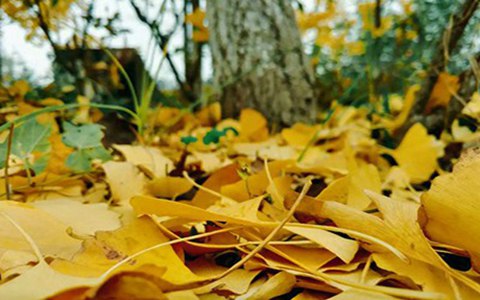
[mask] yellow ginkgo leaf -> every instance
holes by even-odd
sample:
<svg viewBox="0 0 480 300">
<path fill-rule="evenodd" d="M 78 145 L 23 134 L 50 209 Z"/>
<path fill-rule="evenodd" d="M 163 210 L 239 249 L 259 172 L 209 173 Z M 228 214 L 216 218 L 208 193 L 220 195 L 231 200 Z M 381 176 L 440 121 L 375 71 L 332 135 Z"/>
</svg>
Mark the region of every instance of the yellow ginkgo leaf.
<svg viewBox="0 0 480 300">
<path fill-rule="evenodd" d="M 369 198 L 365 195 L 364 190 L 367 189 L 374 192 L 379 193 L 381 192 L 381 185 L 380 176 L 378 170 L 374 165 L 368 164 L 364 164 L 356 169 L 349 173 L 349 185 L 347 203 L 350 206 L 360 209 L 367 209 L 371 202 Z"/>
<path fill-rule="evenodd" d="M 192 36 L 192 40 L 199 43 L 204 42 L 208 42 L 209 38 L 209 33 L 208 29 L 204 28 L 206 29 L 195 30 L 193 31 Z"/>
<path fill-rule="evenodd" d="M 163 198 L 174 198 L 189 191 L 193 186 L 188 180 L 182 177 L 172 177 L 169 176 L 165 177 L 160 177 L 156 178 L 149 182 L 146 186 L 149 191 L 156 197 Z"/>
<path fill-rule="evenodd" d="M 226 291 L 231 292 L 235 294 L 242 294 L 246 293 L 251 283 L 254 279 L 262 270 L 250 270 L 238 269 L 224 277 L 209 284 L 199 288 L 195 289 L 195 294 L 205 294 L 213 290 L 219 291 Z M 224 271 L 225 267 L 220 270 Z"/>
<path fill-rule="evenodd" d="M 368 192 L 369 196 L 378 208 L 384 219 L 356 210 L 335 202 L 325 202 L 322 209 L 322 213 L 329 216 L 338 226 L 359 231 L 378 238 L 392 245 L 409 258 L 421 261 L 437 268 L 459 282 L 464 284 L 476 292 L 480 294 L 480 285 L 461 273 L 455 271 L 448 266 L 433 249 L 424 235 L 419 224 L 419 212 L 420 205 L 409 201 L 390 199 L 381 195 Z M 408 264 L 408 259 L 403 260 Z"/>
<path fill-rule="evenodd" d="M 99 284 L 104 279 L 98 278 L 87 278 L 65 275 L 57 272 L 50 267 L 45 260 L 39 246 L 34 239 L 32 235 L 30 235 L 16 218 L 19 215 L 13 215 L 14 211 L 0 210 L 0 217 L 10 225 L 13 232 L 20 236 L 19 240 L 23 240 L 28 246 L 30 251 L 35 255 L 38 262 L 36 265 L 22 274 L 0 285 L 0 299 L 20 299 L 33 300 L 46 298 L 60 291 L 73 287 Z"/>
<path fill-rule="evenodd" d="M 317 200 L 328 201 L 334 201 L 339 202 L 345 204 L 347 200 L 349 191 L 349 187 L 350 181 L 348 176 L 344 176 L 333 181 L 324 189 L 320 193 L 316 198 Z"/>
<path fill-rule="evenodd" d="M 420 183 L 429 179 L 432 174 L 436 169 L 438 165 L 437 158 L 443 155 L 443 146 L 440 142 L 436 140 L 434 136 L 428 134 L 426 128 L 418 122 L 409 129 L 401 143 L 392 153 L 393 156 L 399 165 L 408 175 L 412 183 Z"/>
<path fill-rule="evenodd" d="M 286 141 L 289 145 L 297 147 L 305 147 L 315 136 L 320 127 L 316 126 L 311 126 L 301 123 L 295 123 L 292 127 L 283 129 L 281 133 L 282 138 Z"/>
<path fill-rule="evenodd" d="M 219 102 L 216 102 L 204 107 L 194 114 L 202 126 L 212 126 L 218 123 L 221 119 L 221 106 Z"/>
<path fill-rule="evenodd" d="M 257 300 L 268 299 L 272 299 L 278 296 L 288 293 L 294 286 L 296 282 L 296 277 L 289 273 L 283 271 L 276 274 L 270 278 L 254 293 L 248 297 L 248 299 Z"/>
<path fill-rule="evenodd" d="M 302 236 L 316 243 L 325 248 L 339 257 L 343 261 L 348 264 L 353 259 L 359 248 L 359 244 L 357 241 L 346 239 L 335 234 L 321 229 L 304 227 L 287 226 L 284 228 L 300 236 Z"/>
<path fill-rule="evenodd" d="M 457 142 L 461 142 L 465 143 L 477 140 L 479 138 L 479 134 L 480 134 L 478 131 L 473 131 L 467 126 L 461 126 L 459 123 L 458 119 L 455 119 L 452 124 L 451 127 L 451 134 L 453 139 Z"/>
<path fill-rule="evenodd" d="M 31 300 L 44 299 L 57 293 L 73 287 L 94 286 L 102 282 L 97 278 L 79 277 L 62 274 L 54 270 L 46 263 L 42 261 L 34 267 L 18 277 L 4 284 L 0 285 L 0 299 L 14 299 Z"/>
<path fill-rule="evenodd" d="M 257 111 L 252 109 L 247 108 L 242 110 L 240 116 L 240 123 L 241 131 L 240 133 L 241 137 L 247 140 L 256 142 L 265 140 L 268 138 L 268 134 L 267 121 L 263 115 Z"/>
<path fill-rule="evenodd" d="M 142 166 L 149 170 L 152 174 L 158 177 L 166 176 L 169 171 L 173 170 L 174 166 L 172 160 L 165 156 L 160 149 L 152 147 L 137 146 L 127 145 L 114 145 L 114 148 L 120 152 L 124 156 L 127 161 L 132 163 L 137 166 Z"/>
<path fill-rule="evenodd" d="M 85 241 L 83 251 L 76 255 L 71 261 L 61 260 L 57 260 L 52 263 L 52 267 L 56 270 L 65 274 L 89 277 L 106 276 L 113 266 L 127 258 L 145 249 L 168 241 L 155 224 L 147 216 L 136 220 L 114 231 L 97 232 L 95 238 L 89 239 Z M 186 284 L 202 280 L 202 277 L 196 275 L 189 270 L 170 245 L 166 245 L 157 249 L 152 250 L 141 255 L 132 260 L 133 263 L 125 263 L 120 266 L 111 272 L 112 274 L 125 270 L 136 270 L 141 267 L 150 265 L 156 267 L 150 269 L 152 275 L 158 276 L 163 280 L 170 283 L 168 286 Z"/>
<path fill-rule="evenodd" d="M 477 270 L 480 270 L 480 232 L 480 195 L 478 192 L 480 188 L 480 183 L 478 180 L 478 171 L 480 167 L 480 156 L 474 153 L 470 153 L 459 162 L 454 168 L 452 173 L 440 176 L 434 179 L 430 190 L 423 194 L 421 198 L 422 204 L 425 210 L 428 220 L 425 228 L 428 235 L 433 240 L 461 248 L 467 250 L 474 257 L 473 261 L 476 265 Z"/>
<path fill-rule="evenodd" d="M 60 221 L 48 213 L 42 210 L 29 205 L 11 201 L 0 201 L 0 212 L 7 214 L 29 233 L 36 242 L 41 252 L 45 255 L 69 259 L 81 248 L 81 241 L 75 239 L 67 234 L 68 225 Z M 6 218 L 0 217 L 0 251 L 8 250 L 23 251 L 31 251 L 31 247 L 21 235 Z"/>
<path fill-rule="evenodd" d="M 243 180 L 240 180 L 234 183 L 222 186 L 221 191 L 222 194 L 238 201 L 244 201 L 263 194 L 266 190 L 269 185 L 269 182 L 265 168 L 259 172 L 251 175 L 247 177 Z M 290 165 L 294 162 L 286 160 L 287 161 L 274 161 L 268 164 L 268 168 L 273 179 L 274 178 L 280 175 L 282 171 L 286 169 L 288 165 Z"/>
<path fill-rule="evenodd" d="M 416 94 L 420 89 L 420 85 L 417 84 L 409 87 L 406 93 L 404 102 L 399 113 L 395 118 L 393 121 L 387 120 L 385 120 L 386 126 L 392 130 L 393 130 L 397 129 L 403 125 L 408 118 L 409 115 L 414 103 L 415 103 L 415 98 Z"/>
<path fill-rule="evenodd" d="M 410 278 L 417 284 L 421 286 L 424 291 L 429 292 L 440 292 L 447 295 L 447 299 L 455 299 L 455 287 L 450 284 L 444 284 L 449 281 L 448 275 L 437 268 L 426 263 L 413 259 L 408 263 L 402 261 L 393 255 L 388 253 L 373 253 L 373 259 L 377 265 L 383 269 L 393 272 L 396 274 Z M 475 299 L 479 295 L 471 289 L 458 282 L 456 287 L 463 299 Z"/>
<path fill-rule="evenodd" d="M 300 11 L 296 11 L 296 19 L 298 27 L 302 32 L 311 28 L 318 27 L 320 22 L 327 21 L 335 15 L 335 4 L 330 2 L 327 8 L 327 11 L 323 12 L 317 12 L 307 13 Z"/>
<path fill-rule="evenodd" d="M 451 100 L 452 96 L 456 94 L 460 86 L 459 77 L 445 72 L 441 72 L 438 77 L 437 81 L 434 86 L 430 96 L 429 100 L 425 109 L 427 113 L 432 109 L 439 106 L 446 107 Z"/>
<path fill-rule="evenodd" d="M 30 89 L 30 87 L 28 81 L 24 80 L 18 80 L 13 83 L 13 84 L 9 89 L 9 94 L 16 96 L 23 97 Z"/>
<path fill-rule="evenodd" d="M 380 293 L 372 292 L 363 290 L 353 289 L 349 289 L 345 291 L 333 297 L 332 297 L 328 299 L 335 300 L 355 300 L 360 299 L 381 300 L 392 300 L 399 299 Z"/>
<path fill-rule="evenodd" d="M 75 234 L 88 235 L 92 235 L 97 231 L 115 230 L 120 227 L 119 215 L 116 213 L 108 209 L 108 205 L 106 203 L 84 204 L 77 201 L 66 199 L 53 199 L 51 200 L 37 201 L 31 204 L 35 207 L 46 212 L 72 229 Z"/>
<path fill-rule="evenodd" d="M 204 22 L 206 14 L 207 13 L 203 10 L 199 8 L 196 8 L 193 13 L 187 14 L 185 18 L 185 22 L 188 23 L 189 23 L 196 27 L 200 28 L 204 27 Z"/>
<path fill-rule="evenodd" d="M 480 119 L 480 94 L 476 91 L 472 96 L 470 100 L 467 104 L 462 110 L 462 113 L 475 119 L 478 120 Z"/>
<path fill-rule="evenodd" d="M 237 171 L 239 167 L 238 164 L 234 163 L 224 167 L 216 171 L 204 182 L 202 186 L 209 189 L 215 192 L 220 192 L 222 186 L 234 183 L 241 179 Z M 192 205 L 197 206 L 202 208 L 206 208 L 210 206 L 220 199 L 220 197 L 215 196 L 208 192 L 204 190 L 198 190 L 195 195 L 191 202 Z"/>
<path fill-rule="evenodd" d="M 365 195 L 364 190 L 366 189 L 380 193 L 381 189 L 381 184 L 379 172 L 375 166 L 368 164 L 364 164 L 351 171 L 347 176 L 338 179 L 332 182 L 317 196 L 317 200 L 332 201 L 337 201 L 362 210 L 367 208 L 371 202 L 369 198 Z"/>
<path fill-rule="evenodd" d="M 70 171 L 66 165 L 65 166 L 65 161 L 69 155 L 73 152 L 72 148 L 68 147 L 62 142 L 62 138 L 60 134 L 55 133 L 50 136 L 49 140 L 51 144 L 52 148 L 46 169 L 47 172 L 58 174 L 66 174 Z"/>
<path fill-rule="evenodd" d="M 138 170 L 136 166 L 129 162 L 120 162 L 110 161 L 103 164 L 102 167 L 105 172 L 107 181 L 109 185 L 113 200 L 118 204 L 122 205 L 127 205 L 131 197 L 138 194 L 144 194 L 146 191 L 145 185 L 146 187 L 147 180 L 143 174 Z"/>
</svg>

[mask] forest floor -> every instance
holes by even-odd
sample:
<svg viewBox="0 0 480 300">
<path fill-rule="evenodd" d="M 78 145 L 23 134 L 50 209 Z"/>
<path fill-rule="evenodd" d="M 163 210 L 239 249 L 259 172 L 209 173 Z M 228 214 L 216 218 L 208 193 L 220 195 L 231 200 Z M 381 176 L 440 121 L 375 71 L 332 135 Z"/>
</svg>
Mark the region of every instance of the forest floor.
<svg viewBox="0 0 480 300">
<path fill-rule="evenodd" d="M 4 156 L 0 193 L 5 201 L 0 201 L 0 299 L 352 299 L 480 299 L 480 182 L 478 178 L 480 155 L 474 146 L 479 133 L 457 123 L 452 133 L 435 138 L 420 124 L 414 124 L 398 144 L 390 135 L 403 124 L 409 108 L 399 106 L 390 118 L 363 108 L 334 106 L 319 125 L 298 124 L 275 133 L 269 132 L 267 120 L 255 110 L 244 109 L 238 120 L 220 118 L 220 105 L 212 104 L 195 113 L 173 108 L 160 108 L 153 111 L 147 123 L 156 130 L 141 142 L 103 146 L 104 133 L 99 125 L 86 123 L 101 118 L 98 110 L 81 107 L 69 119 L 80 125 L 57 121 L 65 117 L 65 112 L 51 112 L 24 119 L 0 133 L 0 155 Z M 37 110 L 32 104 L 19 103 L 18 110 L 6 118 L 12 122 Z M 51 100 L 41 104 L 46 107 L 57 104 Z"/>
</svg>

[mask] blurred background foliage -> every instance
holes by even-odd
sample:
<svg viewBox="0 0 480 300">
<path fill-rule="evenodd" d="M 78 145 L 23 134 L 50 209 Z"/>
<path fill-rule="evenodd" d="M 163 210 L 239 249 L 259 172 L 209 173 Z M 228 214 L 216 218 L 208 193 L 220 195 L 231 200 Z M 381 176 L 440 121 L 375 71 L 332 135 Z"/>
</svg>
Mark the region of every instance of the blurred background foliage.
<svg viewBox="0 0 480 300">
<path fill-rule="evenodd" d="M 85 95 L 95 102 L 116 103 L 132 106 L 127 82 L 112 57 L 126 67 L 133 60 L 133 66 L 124 68 L 133 82 L 137 98 L 149 98 L 148 105 L 161 102 L 165 105 L 181 107 L 196 101 L 207 102 L 216 92 L 210 84 L 211 71 L 202 77 L 202 70 L 211 69 L 208 47 L 208 22 L 205 18 L 206 2 L 201 0 L 126 1 L 135 12 L 134 16 L 149 30 L 150 40 L 148 50 L 139 57 L 135 49 L 117 49 L 110 54 L 94 49 L 108 49 L 108 39 L 130 31 L 119 11 L 111 13 L 106 17 L 96 15 L 95 0 L 11 0 L 0 3 L 5 16 L 3 22 L 16 22 L 29 32 L 26 37 L 33 43 L 48 43 L 52 49 L 54 81 L 46 86 L 38 86 L 25 96 L 30 99 L 52 97 L 60 98 L 67 102 L 76 101 L 78 95 Z M 343 104 L 355 106 L 372 103 L 382 103 L 388 113 L 389 98 L 404 94 L 410 86 L 422 81 L 438 45 L 445 39 L 444 33 L 449 27 L 453 15 L 465 1 L 457 0 L 392 0 L 360 1 L 304 0 L 291 2 L 296 12 L 297 23 L 308 55 L 322 87 L 322 101 L 329 103 L 336 100 Z M 466 29 L 457 48 L 451 53 L 446 53 L 448 61 L 447 70 L 449 74 L 458 75 L 470 67 L 471 56 L 479 51 L 479 13 L 476 12 Z M 12 67 L 12 58 L 2 56 L 2 83 L 6 87 L 19 78 L 29 81 L 30 85 L 35 87 L 31 73 L 36 66 Z M 175 85 L 164 85 L 158 80 L 160 71 L 169 73 Z M 170 44 L 172 38 L 182 40 L 181 46 L 173 48 Z M 178 56 L 182 61 L 179 65 Z"/>
<path fill-rule="evenodd" d="M 320 13 L 303 13 L 299 4 L 299 25 L 306 37 L 306 44 L 320 80 L 328 89 L 328 99 L 338 99 L 341 103 L 357 105 L 384 98 L 391 94 L 403 94 L 409 86 L 421 82 L 436 50 L 443 33 L 448 26 L 452 15 L 464 1 L 435 0 L 420 1 L 382 1 L 379 16 L 377 12 L 379 2 L 360 2 L 353 13 L 337 10 L 333 1 L 327 2 L 326 9 L 319 9 Z M 459 74 L 469 67 L 469 57 L 479 50 L 478 38 L 479 16 L 478 11 L 467 26 L 466 31 L 462 38 L 459 49 L 450 54 L 447 71 L 452 74 Z M 315 30 L 314 35 L 309 35 L 308 30 Z M 313 21 L 316 17 L 320 22 Z"/>
</svg>

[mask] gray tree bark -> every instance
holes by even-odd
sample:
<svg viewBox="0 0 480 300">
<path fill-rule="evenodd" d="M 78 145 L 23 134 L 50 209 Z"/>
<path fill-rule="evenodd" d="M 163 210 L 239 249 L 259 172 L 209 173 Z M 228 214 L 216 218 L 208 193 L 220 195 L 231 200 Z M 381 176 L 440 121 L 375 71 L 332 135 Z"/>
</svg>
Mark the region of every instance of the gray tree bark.
<svg viewBox="0 0 480 300">
<path fill-rule="evenodd" d="M 207 17 L 210 34 L 209 41 L 213 59 L 214 75 L 214 84 L 220 90 L 223 109 L 227 117 L 236 117 L 242 108 L 250 107 L 260 111 L 273 123 L 281 125 L 289 125 L 295 122 L 311 122 L 315 120 L 318 106 L 315 79 L 312 68 L 304 52 L 299 31 L 296 24 L 294 12 L 289 0 L 207 0 Z"/>
</svg>

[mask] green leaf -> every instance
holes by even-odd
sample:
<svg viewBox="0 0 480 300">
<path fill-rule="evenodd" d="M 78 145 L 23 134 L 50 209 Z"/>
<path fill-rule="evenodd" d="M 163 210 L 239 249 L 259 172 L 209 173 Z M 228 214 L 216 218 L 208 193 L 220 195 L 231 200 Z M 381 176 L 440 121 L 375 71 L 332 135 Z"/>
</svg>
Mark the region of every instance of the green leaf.
<svg viewBox="0 0 480 300">
<path fill-rule="evenodd" d="M 98 159 L 102 161 L 106 161 L 111 159 L 111 155 L 105 148 L 101 147 L 94 147 L 96 148 L 84 149 L 78 150 L 74 152 L 67 157 L 66 164 L 69 168 L 77 172 L 88 172 L 91 168 L 92 162 L 94 159 Z"/>
<path fill-rule="evenodd" d="M 225 127 L 223 130 L 224 134 L 226 135 L 228 131 L 232 131 L 233 132 L 236 137 L 237 135 L 238 137 L 239 133 L 235 128 L 231 127 Z"/>
<path fill-rule="evenodd" d="M 220 137 L 226 136 L 224 131 L 220 131 L 215 128 L 212 128 L 211 130 L 206 133 L 203 139 L 203 143 L 206 145 L 213 143 L 217 144 L 219 141 Z"/>
<path fill-rule="evenodd" d="M 215 128 L 213 128 L 209 131 L 206 134 L 203 139 L 203 143 L 206 145 L 213 143 L 217 144 L 218 143 L 219 143 L 220 138 L 224 136 L 229 132 L 227 131 L 232 131 L 235 135 L 239 134 L 237 130 L 235 128 L 231 127 L 226 127 L 225 129 L 219 130 Z"/>
<path fill-rule="evenodd" d="M 196 137 L 192 136 L 185 136 L 181 138 L 181 142 L 185 144 L 186 145 L 188 145 L 192 143 L 197 142 L 198 139 Z"/>
<path fill-rule="evenodd" d="M 72 153 L 67 157 L 66 164 L 69 168 L 76 172 L 86 172 L 90 170 L 92 165 L 92 160 L 108 161 L 111 157 L 110 152 L 106 149 L 104 147 L 101 141 L 104 136 L 101 125 L 96 124 L 89 124 L 77 126 L 64 121 L 63 126 L 65 132 L 62 136 L 62 140 L 64 144 L 75 149 L 76 151 Z"/>
<path fill-rule="evenodd" d="M 77 149 L 86 149 L 100 146 L 103 147 L 101 141 L 104 135 L 102 131 L 102 126 L 95 124 L 89 124 L 78 126 L 76 126 L 67 122 L 63 122 L 64 133 L 61 138 L 65 144 L 70 147 Z"/>
<path fill-rule="evenodd" d="M 33 118 L 14 129 L 14 130 L 11 148 L 11 154 L 16 156 L 28 164 L 28 159 L 34 154 L 42 154 L 41 158 L 36 160 L 33 165 L 30 166 L 35 172 L 37 174 L 41 173 L 46 167 L 48 160 L 48 155 L 51 148 L 49 139 L 51 131 L 51 127 L 50 124 L 40 124 Z M 8 142 L 7 138 L 0 146 L 0 168 L 5 165 Z"/>
</svg>

